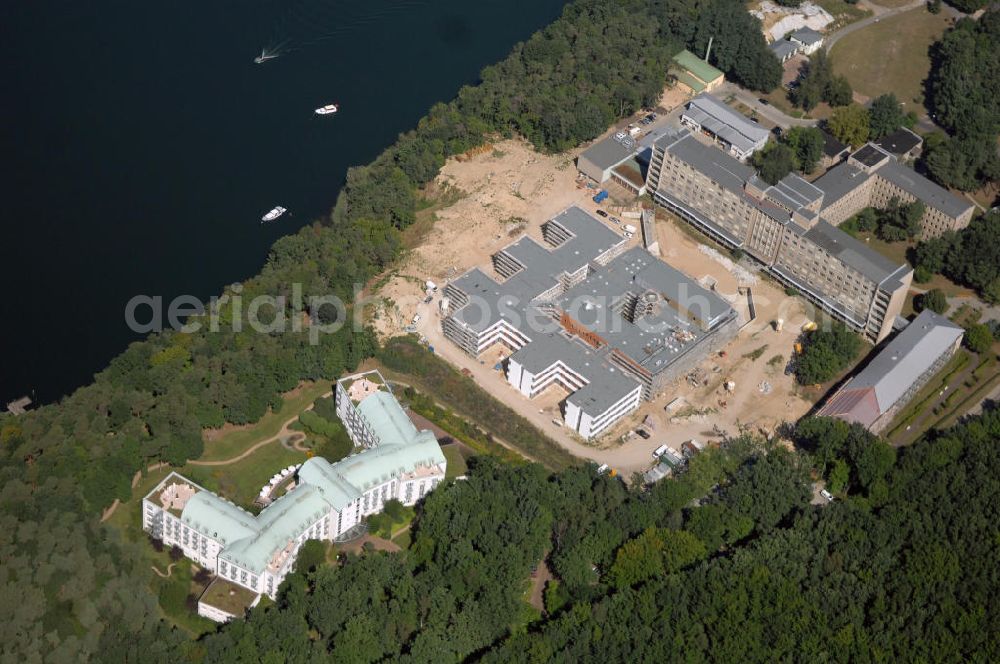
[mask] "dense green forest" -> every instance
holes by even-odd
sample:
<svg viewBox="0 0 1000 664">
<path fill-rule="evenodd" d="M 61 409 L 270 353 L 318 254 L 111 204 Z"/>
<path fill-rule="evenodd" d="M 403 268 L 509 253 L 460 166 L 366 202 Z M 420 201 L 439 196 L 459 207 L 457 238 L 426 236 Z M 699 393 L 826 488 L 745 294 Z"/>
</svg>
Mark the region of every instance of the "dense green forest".
<svg viewBox="0 0 1000 664">
<path fill-rule="evenodd" d="M 913 259 L 916 281 L 928 281 L 935 273 L 941 273 L 957 283 L 973 288 L 986 300 L 993 303 L 1000 303 L 1000 211 L 994 211 L 974 218 L 969 226 L 959 231 L 949 231 L 936 238 L 922 242 L 915 248 Z"/>
<path fill-rule="evenodd" d="M 487 460 L 474 470 L 474 479 L 430 495 L 420 517 L 412 548 L 406 556 L 371 556 L 292 578 L 277 606 L 194 644 L 164 622 L 137 547 L 97 521 L 103 507 L 131 496 L 130 479 L 136 471 L 161 460 L 176 465 L 201 454 L 203 428 L 255 422 L 301 379 L 332 380 L 376 351 L 372 333 L 347 326 L 311 344 L 311 331 L 341 315 L 331 308 L 301 310 L 294 305 L 293 283 L 307 296 L 333 293 L 350 304 L 355 288 L 386 268 L 401 252 L 400 231 L 414 222 L 418 188 L 433 179 L 446 158 L 480 144 L 492 135 L 523 135 L 542 150 L 555 151 L 595 137 L 611 122 L 657 100 L 671 55 L 685 46 L 702 52 L 714 35 L 712 59 L 729 76 L 761 91 L 776 86 L 780 70 L 764 44 L 758 25 L 735 0 L 576 0 L 555 23 L 514 48 L 508 59 L 483 71 L 480 85 L 463 88 L 453 102 L 436 105 L 419 124 L 368 166 L 350 170 L 331 216 L 276 242 L 260 275 L 227 289 L 218 331 L 166 332 L 131 345 L 88 385 L 62 401 L 20 417 L 0 416 L 0 502 L 3 611 L 0 632 L 4 660 L 32 662 L 124 661 L 175 662 L 185 652 L 197 661 L 300 661 L 334 647 L 344 659 L 406 656 L 443 659 L 485 655 L 488 648 L 551 648 L 543 639 L 558 622 L 577 615 L 579 626 L 607 615 L 615 598 L 644 592 L 626 585 L 649 570 L 688 574 L 704 565 L 724 565 L 718 552 L 742 542 L 780 537 L 816 511 L 806 507 L 801 458 L 781 451 L 764 454 L 760 442 L 747 439 L 698 459 L 684 476 L 643 494 L 575 468 L 553 477 L 537 466 L 509 467 Z M 246 316 L 232 301 L 261 294 L 288 297 L 275 315 L 305 321 L 300 331 L 267 334 L 234 329 Z M 994 616 L 974 603 L 994 580 L 986 574 L 972 594 L 949 596 L 963 612 L 950 612 L 963 639 L 951 652 L 979 648 Z M 518 583 L 546 551 L 559 580 L 545 595 L 553 618 L 543 632 L 525 608 Z M 863 621 L 839 636 L 846 645 L 864 650 L 866 639 L 887 633 L 864 622 L 852 605 L 849 618 Z M 996 564 L 981 549 L 995 531 L 964 551 L 975 563 L 968 573 L 985 574 L 979 564 Z M 721 482 L 724 486 L 694 518 L 682 508 Z M 984 490 L 990 457 L 966 485 Z M 661 561 L 631 560 L 650 550 L 663 552 Z M 962 580 L 961 572 L 951 572 L 941 583 Z M 969 625 L 980 628 L 977 638 L 965 635 Z M 775 555 L 793 555 L 774 542 Z M 639 639 L 646 630 L 618 634 Z M 622 547 L 652 528 L 642 541 Z M 937 615 L 922 618 L 933 629 Z M 960 469 L 964 452 L 951 465 Z"/>
<path fill-rule="evenodd" d="M 858 357 L 863 345 L 860 337 L 842 323 L 834 321 L 828 328 L 822 328 L 806 333 L 802 340 L 802 352 L 796 355 L 794 366 L 797 380 L 801 385 L 809 385 L 826 382 L 834 378 L 845 369 Z"/>
<path fill-rule="evenodd" d="M 972 190 L 991 180 L 1000 179 L 1000 158 L 996 150 L 996 141 L 1000 131 L 1000 41 L 1000 10 L 994 9 L 986 12 L 978 21 L 966 18 L 959 21 L 931 48 L 932 70 L 927 82 L 928 105 L 934 113 L 936 122 L 949 132 L 950 138 L 938 134 L 928 138 L 923 159 L 926 168 L 935 180 L 947 186 L 953 186 L 963 190 Z"/>
<path fill-rule="evenodd" d="M 578 466 L 549 476 L 537 465 L 510 466 L 484 457 L 472 466 L 468 481 L 451 483 L 430 495 L 421 506 L 412 543 L 406 554 L 370 554 L 290 578 L 274 607 L 253 610 L 247 621 L 231 624 L 191 646 L 190 655 L 213 662 L 310 661 L 329 654 L 344 662 L 481 660 L 488 661 L 995 661 L 1000 654 L 1000 606 L 993 600 L 1000 587 L 1000 411 L 994 410 L 899 453 L 863 428 L 824 418 L 806 419 L 791 434 L 803 451 L 797 453 L 746 435 L 692 459 L 687 472 L 644 491 Z M 542 612 L 524 602 L 532 571 L 544 559 L 556 576 L 546 585 Z M 810 474 L 821 474 L 838 499 L 814 504 Z"/>
</svg>

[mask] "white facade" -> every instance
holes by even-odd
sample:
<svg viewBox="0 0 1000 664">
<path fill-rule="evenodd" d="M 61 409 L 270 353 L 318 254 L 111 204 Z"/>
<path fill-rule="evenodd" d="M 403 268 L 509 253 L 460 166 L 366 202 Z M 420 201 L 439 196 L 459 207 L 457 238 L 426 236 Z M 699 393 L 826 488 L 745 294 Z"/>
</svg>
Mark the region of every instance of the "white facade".
<svg viewBox="0 0 1000 664">
<path fill-rule="evenodd" d="M 575 371 L 560 360 L 553 361 L 551 365 L 538 372 L 532 372 L 514 359 L 509 359 L 507 370 L 507 381 L 527 398 L 534 398 L 554 383 L 571 393 L 565 404 L 565 412 L 563 418 L 565 425 L 586 439 L 594 438 L 629 413 L 637 409 L 642 399 L 642 386 L 637 382 L 632 390 L 611 406 L 600 412 L 584 407 L 574 401 L 573 394 L 588 385 L 588 381 L 579 373 Z"/>
<path fill-rule="evenodd" d="M 587 439 L 595 437 L 626 415 L 639 407 L 642 397 L 641 385 L 637 384 L 635 390 L 624 397 L 603 412 L 595 416 L 587 412 L 574 402 L 572 396 L 566 401 L 565 423 Z"/>
</svg>

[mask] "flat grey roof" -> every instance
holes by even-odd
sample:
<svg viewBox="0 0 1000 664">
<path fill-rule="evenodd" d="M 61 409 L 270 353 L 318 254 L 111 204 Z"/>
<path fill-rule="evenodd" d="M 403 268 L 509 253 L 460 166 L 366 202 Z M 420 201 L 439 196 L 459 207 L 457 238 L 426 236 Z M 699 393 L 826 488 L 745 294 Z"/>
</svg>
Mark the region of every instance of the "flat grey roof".
<svg viewBox="0 0 1000 664">
<path fill-rule="evenodd" d="M 589 413 L 602 413 L 636 388 L 637 382 L 612 364 L 607 355 L 615 350 L 655 374 L 667 369 L 672 363 L 698 346 L 698 342 L 737 314 L 726 301 L 637 246 L 601 266 L 591 261 L 624 241 L 618 234 L 579 208 L 571 208 L 551 220 L 573 235 L 560 245 L 549 250 L 526 236 L 501 251 L 524 266 L 506 281 L 498 282 L 476 267 L 450 283 L 476 301 L 452 313 L 453 318 L 479 334 L 502 318 L 531 340 L 511 357 L 530 370 L 545 369 L 558 359 L 590 381 L 587 386 L 573 393 L 571 400 Z M 592 270 L 583 280 L 555 299 L 554 305 L 606 342 L 598 351 L 568 334 L 541 309 L 535 298 L 557 285 L 561 274 L 575 272 L 583 267 Z M 619 306 L 624 299 L 648 297 L 649 311 L 631 323 L 623 316 Z M 678 303 L 681 311 L 669 302 Z"/>
<path fill-rule="evenodd" d="M 768 139 L 769 131 L 752 122 L 709 94 L 704 93 L 692 99 L 683 115 L 688 117 L 698 124 L 742 151 L 750 150 Z"/>
<path fill-rule="evenodd" d="M 584 377 L 588 384 L 571 394 L 568 400 L 579 406 L 585 412 L 592 415 L 601 414 L 637 388 L 638 382 L 607 361 L 602 353 L 578 340 L 569 338 L 559 331 L 534 336 L 531 342 L 511 355 L 511 359 L 533 373 L 546 369 L 557 360 L 561 361 L 573 371 Z"/>
<path fill-rule="evenodd" d="M 836 166 L 815 181 L 814 185 L 823 191 L 825 195 L 824 205 L 828 207 L 864 183 L 871 175 L 867 172 L 851 164 L 843 163 Z"/>
<path fill-rule="evenodd" d="M 617 350 L 653 374 L 661 372 L 692 348 L 722 322 L 736 315 L 731 306 L 716 294 L 704 289 L 693 280 L 637 246 L 626 252 L 567 291 L 558 300 L 559 308 L 569 314 L 573 319 L 605 340 L 610 347 Z M 638 298 L 649 297 L 651 312 L 630 322 L 619 313 L 621 302 L 630 296 Z M 704 330 L 691 315 L 674 308 L 670 301 L 679 305 L 704 322 Z"/>
<path fill-rule="evenodd" d="M 481 332 L 501 318 L 518 328 L 516 317 L 506 312 L 523 309 L 529 302 L 554 286 L 560 274 L 577 272 L 595 258 L 626 241 L 622 237 L 575 205 L 550 220 L 572 233 L 571 237 L 556 248 L 543 246 L 531 238 L 524 236 L 501 250 L 522 265 L 523 269 L 504 281 L 499 282 L 478 268 L 473 268 L 451 283 L 472 298 L 478 298 L 480 306 L 463 307 L 452 314 L 455 319 L 464 323 L 477 332 Z M 485 313 L 480 307 L 490 309 Z"/>
<path fill-rule="evenodd" d="M 638 144 L 633 139 L 629 138 L 631 145 L 624 144 L 613 135 L 594 144 L 579 155 L 603 169 L 611 168 L 632 157 L 638 148 Z"/>
<path fill-rule="evenodd" d="M 832 158 L 841 154 L 849 148 L 827 132 L 822 130 L 824 141 L 824 146 L 823 151 L 826 156 Z"/>
<path fill-rule="evenodd" d="M 883 137 L 876 142 L 878 146 L 885 150 L 894 154 L 899 155 L 907 153 L 922 143 L 924 139 L 906 127 L 902 127 L 897 130 Z"/>
<path fill-rule="evenodd" d="M 869 167 L 874 167 L 890 155 L 872 143 L 868 143 L 857 150 L 850 156 L 855 160 Z"/>
<path fill-rule="evenodd" d="M 909 265 L 898 265 L 825 220 L 821 220 L 805 233 L 805 237 L 835 257 L 846 265 L 856 270 L 876 283 L 888 282 L 886 287 L 892 288 L 891 283 L 900 283 L 902 277 L 910 271 Z"/>
</svg>

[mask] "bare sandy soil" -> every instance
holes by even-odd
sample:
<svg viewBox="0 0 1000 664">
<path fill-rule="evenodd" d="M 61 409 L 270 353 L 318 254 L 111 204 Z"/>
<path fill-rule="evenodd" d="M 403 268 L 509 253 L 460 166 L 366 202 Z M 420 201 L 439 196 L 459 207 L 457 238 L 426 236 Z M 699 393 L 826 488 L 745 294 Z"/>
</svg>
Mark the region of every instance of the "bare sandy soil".
<svg viewBox="0 0 1000 664">
<path fill-rule="evenodd" d="M 798 395 L 792 376 L 784 373 L 802 324 L 807 320 L 804 302 L 790 297 L 763 276 L 741 282 L 728 269 L 721 254 L 705 254 L 686 226 L 663 211 L 658 212 L 659 244 L 664 260 L 695 279 L 714 278 L 717 291 L 748 319 L 747 295 L 738 289 L 749 284 L 757 314 L 727 347 L 725 356 L 706 357 L 696 372 L 696 382 L 683 377 L 595 442 L 584 441 L 559 424 L 559 402 L 567 395 L 557 389 L 530 401 L 510 386 L 494 366 L 506 353 L 498 345 L 478 359 L 470 358 L 442 336 L 439 310 L 440 290 L 426 303 L 424 285 L 428 279 L 439 285 L 477 265 L 491 275 L 490 255 L 525 233 L 540 240 L 540 224 L 573 204 L 593 213 L 598 206 L 591 201 L 592 191 L 578 183 L 574 162 L 580 150 L 553 156 L 539 154 L 524 142 L 512 140 L 495 144 L 492 149 L 461 161 L 450 159 L 433 185 L 439 193 L 451 190 L 447 205 L 433 211 L 434 219 L 394 273 L 372 294 L 374 323 L 381 336 L 404 333 L 407 326 L 426 339 L 439 355 L 457 367 L 469 370 L 476 382 L 528 419 L 573 454 L 607 464 L 626 476 L 651 467 L 653 450 L 664 443 L 676 448 L 691 438 L 710 442 L 746 429 L 771 433 L 784 421 L 793 421 L 806 413 L 812 404 Z M 632 435 L 623 442 L 623 436 L 649 415 L 654 429 L 648 440 Z M 680 398 L 687 404 L 667 412 L 664 406 Z M 783 330 L 775 331 L 773 321 L 784 319 Z M 726 389 L 727 382 L 735 385 L 731 392 Z"/>
<path fill-rule="evenodd" d="M 411 321 L 417 306 L 425 296 L 424 290 L 427 279 L 440 284 L 476 265 L 489 268 L 490 256 L 524 233 L 541 241 L 540 224 L 573 204 L 592 211 L 598 206 L 590 200 L 594 192 L 578 184 L 575 158 L 581 150 L 557 155 L 542 155 L 522 140 L 507 140 L 493 145 L 492 150 L 462 161 L 450 159 L 434 183 L 437 195 L 443 198 L 458 197 L 455 203 L 434 211 L 433 226 L 423 234 L 418 244 L 409 251 L 389 280 L 375 295 L 382 299 L 373 303 L 375 328 L 383 335 L 400 334 Z"/>
</svg>

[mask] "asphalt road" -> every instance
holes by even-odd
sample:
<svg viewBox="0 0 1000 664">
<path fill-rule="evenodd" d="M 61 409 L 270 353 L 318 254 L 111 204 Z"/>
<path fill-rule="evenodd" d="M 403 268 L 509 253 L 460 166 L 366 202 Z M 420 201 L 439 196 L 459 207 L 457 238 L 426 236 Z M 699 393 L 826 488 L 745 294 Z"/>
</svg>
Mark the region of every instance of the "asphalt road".
<svg viewBox="0 0 1000 664">
<path fill-rule="evenodd" d="M 724 99 L 730 95 L 735 96 L 740 102 L 756 111 L 758 115 L 785 129 L 794 126 L 806 127 L 817 125 L 818 119 L 802 119 L 789 116 L 770 104 L 764 104 L 758 101 L 758 96 L 752 92 L 740 87 L 734 83 L 726 82 L 720 88 L 716 95 L 720 98 Z"/>
</svg>

